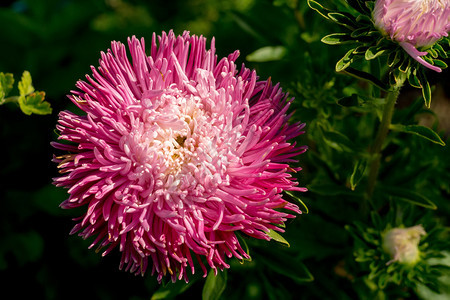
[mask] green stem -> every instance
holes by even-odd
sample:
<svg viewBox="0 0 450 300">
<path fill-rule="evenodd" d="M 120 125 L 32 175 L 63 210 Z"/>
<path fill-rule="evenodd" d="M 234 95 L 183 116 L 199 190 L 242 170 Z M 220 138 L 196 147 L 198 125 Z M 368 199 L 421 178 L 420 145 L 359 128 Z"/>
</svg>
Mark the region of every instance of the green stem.
<svg viewBox="0 0 450 300">
<path fill-rule="evenodd" d="M 10 102 L 18 102 L 19 96 L 12 96 L 10 97 L 4 98 L 0 100 L 0 105 Z"/>
<path fill-rule="evenodd" d="M 374 192 L 374 191 L 379 171 L 381 159 L 381 152 L 383 144 L 388 134 L 389 128 L 391 124 L 394 111 L 395 104 L 398 97 L 400 93 L 400 89 L 405 81 L 405 76 L 399 76 L 397 83 L 387 95 L 382 117 L 381 122 L 376 135 L 374 143 L 371 148 L 370 152 L 371 152 L 372 159 L 369 170 L 368 182 L 367 191 L 367 195 L 370 202 Z"/>
</svg>

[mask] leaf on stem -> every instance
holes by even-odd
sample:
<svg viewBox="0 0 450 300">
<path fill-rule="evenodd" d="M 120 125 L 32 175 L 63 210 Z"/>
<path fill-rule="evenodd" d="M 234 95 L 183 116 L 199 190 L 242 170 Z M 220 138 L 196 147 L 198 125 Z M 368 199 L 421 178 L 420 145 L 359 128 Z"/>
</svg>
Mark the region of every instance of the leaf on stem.
<svg viewBox="0 0 450 300">
<path fill-rule="evenodd" d="M 445 143 L 437 133 L 431 129 L 427 127 L 419 125 L 409 125 L 395 124 L 391 124 L 389 129 L 400 132 L 413 134 L 419 136 L 439 145 L 443 146 L 447 145 Z"/>
<path fill-rule="evenodd" d="M 247 54 L 246 60 L 253 62 L 263 62 L 276 61 L 280 60 L 286 55 L 287 51 L 287 49 L 283 46 L 267 46 L 258 49 L 248 55 Z"/>
<path fill-rule="evenodd" d="M 31 115 L 32 113 L 42 115 L 51 114 L 52 110 L 49 102 L 44 101 L 45 97 L 45 92 L 37 92 L 27 95 L 21 95 L 18 100 L 21 109 L 23 113 L 27 115 Z"/>
</svg>

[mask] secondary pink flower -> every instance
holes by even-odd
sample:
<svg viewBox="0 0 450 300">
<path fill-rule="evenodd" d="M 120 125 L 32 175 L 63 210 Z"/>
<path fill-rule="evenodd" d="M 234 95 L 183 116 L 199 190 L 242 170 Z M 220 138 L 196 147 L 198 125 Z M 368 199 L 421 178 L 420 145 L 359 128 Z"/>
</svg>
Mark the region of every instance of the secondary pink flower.
<svg viewBox="0 0 450 300">
<path fill-rule="evenodd" d="M 302 213 L 297 206 L 283 199 L 283 190 L 304 191 L 290 174 L 301 169 L 288 166 L 296 157 L 307 149 L 288 141 L 303 133 L 304 123 L 287 124 L 291 114 L 286 114 L 291 102 L 277 84 L 259 80 L 255 72 L 242 66 L 240 70 L 235 66 L 238 50 L 217 62 L 213 38 L 210 49 L 206 51 L 206 39 L 186 33 L 176 37 L 172 31 L 159 37 L 153 34 L 149 57 L 145 53 L 144 39 L 128 38 L 129 54 L 124 44 L 112 42 L 111 50 L 101 54 L 99 70 L 91 66 L 93 76 L 77 83 L 78 90 L 68 97 L 86 114 L 80 115 L 67 111 L 60 112 L 57 128 L 61 134 L 59 138 L 70 143 L 53 143 L 53 147 L 71 153 L 54 158 L 63 176 L 53 179 L 56 185 L 68 188 L 69 198 L 61 204 L 63 208 L 85 207 L 85 211 L 71 233 L 79 232 L 82 237 L 96 236 L 91 246 L 105 247 L 104 256 L 116 247 L 122 252 L 121 268 L 125 265 L 132 272 L 144 274 L 148 266 L 158 275 L 158 280 L 169 273 L 173 281 L 184 278 L 187 282 L 187 269 L 194 273 L 194 260 L 198 262 L 206 277 L 206 265 L 215 270 L 229 267 L 225 258 L 235 257 L 241 259 L 248 256 L 239 243 L 235 232 L 239 231 L 254 238 L 269 240 L 269 229 L 283 231 L 278 225 L 295 216 L 287 212 Z"/>
<path fill-rule="evenodd" d="M 429 53 L 425 51 L 419 51 L 417 48 L 430 46 L 443 37 L 448 35 L 450 28 L 450 1 L 446 0 L 376 0 L 375 7 L 373 13 L 373 17 L 377 28 L 389 35 L 391 39 L 399 43 L 402 48 L 412 57 L 417 61 L 428 68 L 438 72 L 442 71 L 441 69 L 428 63 L 421 57 Z"/>
</svg>

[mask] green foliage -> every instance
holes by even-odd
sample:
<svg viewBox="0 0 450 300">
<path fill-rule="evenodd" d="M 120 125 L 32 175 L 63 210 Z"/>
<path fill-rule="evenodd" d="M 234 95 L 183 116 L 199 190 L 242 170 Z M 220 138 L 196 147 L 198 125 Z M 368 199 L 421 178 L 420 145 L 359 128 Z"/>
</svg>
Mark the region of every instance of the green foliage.
<svg viewBox="0 0 450 300">
<path fill-rule="evenodd" d="M 215 274 L 214 270 L 210 270 L 203 288 L 202 297 L 202 299 L 207 300 L 218 300 L 225 289 L 227 281 L 227 272 L 226 270 L 217 272 L 217 274 Z"/>
<path fill-rule="evenodd" d="M 45 96 L 45 92 L 36 92 L 32 84 L 32 79 L 30 74 L 28 71 L 24 71 L 21 80 L 18 84 L 19 96 L 15 96 L 6 98 L 6 97 L 13 88 L 14 80 L 12 73 L 0 73 L 0 105 L 6 103 L 10 102 L 14 102 L 18 103 L 20 108 L 24 114 L 29 115 L 33 114 L 46 115 L 52 113 L 52 109 L 50 105 L 51 104 L 44 100 Z"/>
</svg>

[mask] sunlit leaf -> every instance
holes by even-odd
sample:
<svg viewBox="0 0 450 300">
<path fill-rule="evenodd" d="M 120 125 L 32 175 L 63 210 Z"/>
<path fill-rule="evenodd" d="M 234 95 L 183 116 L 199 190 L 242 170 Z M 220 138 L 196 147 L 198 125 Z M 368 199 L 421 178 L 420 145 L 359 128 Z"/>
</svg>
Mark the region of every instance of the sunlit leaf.
<svg viewBox="0 0 450 300">
<path fill-rule="evenodd" d="M 36 92 L 26 96 L 20 96 L 18 101 L 22 112 L 28 115 L 31 115 L 32 113 L 42 115 L 50 114 L 52 113 L 52 109 L 50 105 L 51 104 L 46 101 L 44 101 L 45 96 L 45 92 Z"/>
<path fill-rule="evenodd" d="M 32 79 L 30 74 L 28 71 L 24 71 L 22 75 L 21 81 L 18 83 L 18 87 L 20 95 L 21 96 L 25 96 L 29 94 L 34 92 L 34 88 L 32 84 Z"/>
<path fill-rule="evenodd" d="M 323 37 L 321 40 L 324 43 L 330 45 L 337 45 L 342 44 L 353 43 L 354 41 L 348 34 L 344 33 L 334 33 Z"/>
<path fill-rule="evenodd" d="M 272 239 L 288 247 L 290 247 L 290 245 L 287 240 L 282 237 L 279 233 L 271 229 L 270 228 L 268 233 L 267 231 L 267 235 Z"/>
</svg>

